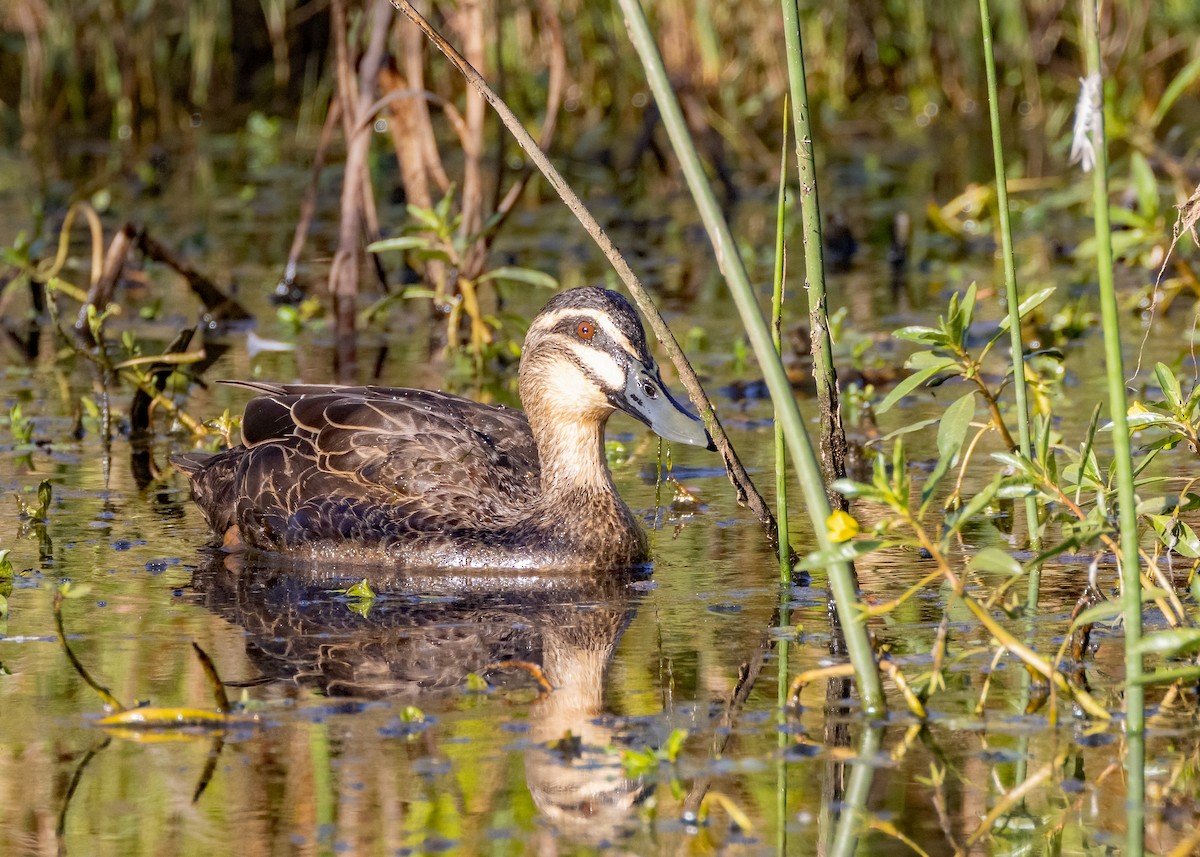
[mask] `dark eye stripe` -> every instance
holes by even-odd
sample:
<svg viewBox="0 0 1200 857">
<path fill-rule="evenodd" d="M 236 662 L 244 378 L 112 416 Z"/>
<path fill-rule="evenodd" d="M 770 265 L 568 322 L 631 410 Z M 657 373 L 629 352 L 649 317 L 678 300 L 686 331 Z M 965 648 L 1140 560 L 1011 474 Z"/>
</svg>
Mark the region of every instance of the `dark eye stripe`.
<svg viewBox="0 0 1200 857">
<path fill-rule="evenodd" d="M 607 392 L 611 392 L 611 388 L 587 365 L 572 351 L 566 350 L 563 355 L 569 360 L 579 369 L 581 373 L 599 389 Z"/>
</svg>

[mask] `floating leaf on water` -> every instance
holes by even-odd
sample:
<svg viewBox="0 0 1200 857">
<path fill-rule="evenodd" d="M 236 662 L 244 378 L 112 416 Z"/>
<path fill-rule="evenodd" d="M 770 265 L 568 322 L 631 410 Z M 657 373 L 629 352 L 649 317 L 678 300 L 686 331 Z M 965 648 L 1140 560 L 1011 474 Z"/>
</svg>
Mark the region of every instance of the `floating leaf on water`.
<svg viewBox="0 0 1200 857">
<path fill-rule="evenodd" d="M 98 720 L 97 725 L 103 727 L 118 727 L 147 730 L 210 729 L 223 729 L 236 725 L 247 725 L 259 723 L 256 717 L 240 717 L 209 710 L 183 707 L 143 707 L 125 710 Z"/>
<path fill-rule="evenodd" d="M 365 599 L 375 599 L 377 596 L 370 586 L 368 580 L 364 578 L 359 582 L 348 588 L 345 592 L 346 596 Z"/>
<path fill-rule="evenodd" d="M 426 716 L 420 708 L 410 705 L 406 705 L 398 714 L 403 723 L 424 723 L 426 720 Z"/>
</svg>

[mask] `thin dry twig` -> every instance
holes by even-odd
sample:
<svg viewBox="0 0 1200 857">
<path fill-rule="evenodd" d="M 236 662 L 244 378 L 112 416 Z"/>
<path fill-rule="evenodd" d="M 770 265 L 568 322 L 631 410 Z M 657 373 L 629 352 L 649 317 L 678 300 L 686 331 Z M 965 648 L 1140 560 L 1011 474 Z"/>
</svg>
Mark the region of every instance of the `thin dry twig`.
<svg viewBox="0 0 1200 857">
<path fill-rule="evenodd" d="M 693 403 L 699 408 L 715 444 L 723 459 L 728 476 L 736 491 L 738 502 L 749 506 L 766 532 L 773 547 L 778 545 L 778 529 L 774 515 L 746 472 L 716 415 L 715 409 L 703 389 L 697 376 L 652 299 L 617 248 L 575 192 L 566 182 L 509 107 L 491 88 L 481 74 L 422 17 L 408 0 L 389 0 L 393 5 L 409 18 L 446 57 L 474 88 L 480 92 L 497 113 L 503 123 L 602 251 L 627 289 L 674 365 Z"/>
</svg>

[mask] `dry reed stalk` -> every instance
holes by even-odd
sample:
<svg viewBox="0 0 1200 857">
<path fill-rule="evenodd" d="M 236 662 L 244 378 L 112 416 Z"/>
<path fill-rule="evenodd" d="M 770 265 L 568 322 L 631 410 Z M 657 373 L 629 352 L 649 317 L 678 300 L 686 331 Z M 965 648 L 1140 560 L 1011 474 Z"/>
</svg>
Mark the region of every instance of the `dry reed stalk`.
<svg viewBox="0 0 1200 857">
<path fill-rule="evenodd" d="M 359 63 L 358 80 L 354 81 L 350 71 L 344 0 L 333 0 L 334 35 L 337 48 L 339 94 L 344 107 L 343 125 L 347 130 L 347 153 L 341 200 L 341 218 L 338 243 L 329 275 L 329 288 L 334 304 L 337 339 L 335 372 L 341 382 L 354 382 L 357 372 L 356 335 L 357 298 L 359 290 L 359 264 L 362 257 L 361 236 L 366 212 L 373 210 L 373 199 L 368 203 L 367 194 L 370 187 L 366 161 L 370 143 L 369 124 L 361 121 L 368 116 L 392 18 L 392 8 L 386 0 L 376 0 L 372 5 L 370 38 L 366 52 Z"/>
</svg>

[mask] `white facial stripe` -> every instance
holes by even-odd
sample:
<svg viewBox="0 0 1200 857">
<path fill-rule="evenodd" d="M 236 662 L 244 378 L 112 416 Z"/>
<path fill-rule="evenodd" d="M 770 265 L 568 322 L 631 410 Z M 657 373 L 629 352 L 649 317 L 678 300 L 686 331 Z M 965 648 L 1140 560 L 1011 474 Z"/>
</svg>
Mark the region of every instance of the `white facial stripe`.
<svg viewBox="0 0 1200 857">
<path fill-rule="evenodd" d="M 596 322 L 615 343 L 635 359 L 639 358 L 636 351 L 632 344 L 622 331 L 613 323 L 609 317 L 601 315 L 596 318 Z"/>
<path fill-rule="evenodd" d="M 583 366 L 596 378 L 610 390 L 623 390 L 626 382 L 626 373 L 611 355 L 580 343 L 572 342 L 568 346 L 579 362 Z"/>
<path fill-rule="evenodd" d="M 638 360 L 637 351 L 626 335 L 620 329 L 606 314 L 566 307 L 551 313 L 541 315 L 537 319 L 537 327 L 549 331 L 554 329 L 563 319 L 582 317 L 593 319 L 596 323 L 615 344 Z"/>
<path fill-rule="evenodd" d="M 536 318 L 536 326 L 541 329 L 550 330 L 554 329 L 561 320 L 567 317 L 572 317 L 580 314 L 580 310 L 568 307 L 556 311 L 552 313 L 543 313 Z"/>
</svg>

